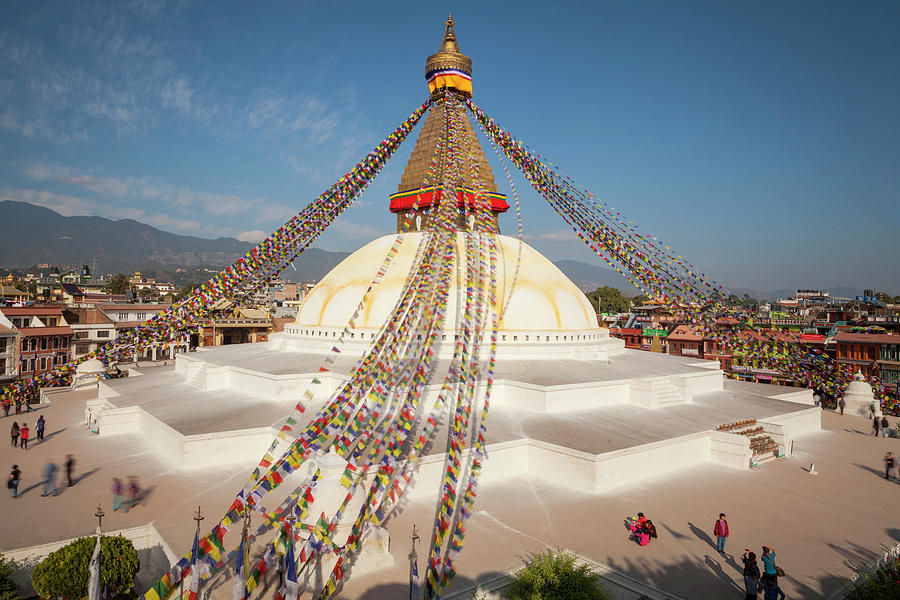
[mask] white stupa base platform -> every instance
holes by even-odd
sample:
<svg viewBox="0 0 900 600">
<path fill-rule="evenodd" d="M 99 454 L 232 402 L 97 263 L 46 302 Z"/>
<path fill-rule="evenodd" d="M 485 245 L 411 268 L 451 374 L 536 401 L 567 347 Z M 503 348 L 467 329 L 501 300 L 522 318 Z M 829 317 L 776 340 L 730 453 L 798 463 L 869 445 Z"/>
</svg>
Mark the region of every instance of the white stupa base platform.
<svg viewBox="0 0 900 600">
<path fill-rule="evenodd" d="M 768 435 L 785 448 L 793 436 L 819 430 L 819 413 L 808 390 L 725 380 L 713 362 L 629 350 L 604 362 L 565 359 L 497 361 L 487 436 L 489 459 L 484 469 L 485 481 L 523 475 L 556 480 L 577 488 L 598 492 L 708 460 L 748 469 L 751 455 L 745 438 L 714 431 L 718 425 L 750 418 L 758 420 Z M 356 359 L 340 355 L 327 373 L 316 372 L 323 360 L 323 355 L 281 351 L 276 344 L 264 343 L 223 348 L 178 356 L 175 367 L 146 368 L 144 376 L 100 383 L 98 398 L 88 403 L 99 417 L 100 436 L 141 435 L 177 468 L 190 469 L 237 463 L 256 464 L 307 388 L 316 394 L 297 424 L 301 427 L 343 382 Z M 411 495 L 435 494 L 443 458 L 442 451 L 433 448 L 421 463 Z M 427 387 L 421 406 L 430 407 L 438 394 L 439 382 Z M 442 428 L 435 436 L 438 441 L 447 435 Z M 315 376 L 322 383 L 310 385 Z"/>
</svg>

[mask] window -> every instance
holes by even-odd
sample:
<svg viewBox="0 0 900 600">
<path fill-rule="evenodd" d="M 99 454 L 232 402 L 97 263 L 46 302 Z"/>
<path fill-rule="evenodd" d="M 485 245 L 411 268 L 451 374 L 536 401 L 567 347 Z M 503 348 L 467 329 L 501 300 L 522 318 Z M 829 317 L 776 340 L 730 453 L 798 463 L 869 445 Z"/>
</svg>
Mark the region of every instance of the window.
<svg viewBox="0 0 900 600">
<path fill-rule="evenodd" d="M 58 317 L 48 317 L 44 318 L 45 325 L 49 327 L 53 327 L 57 326 L 58 322 Z"/>
<path fill-rule="evenodd" d="M 30 341 L 30 350 L 32 351 L 36 351 L 37 349 L 37 339 L 33 337 Z"/>
<path fill-rule="evenodd" d="M 125 313 L 122 312 L 118 313 L 118 320 L 122 320 L 123 321 L 128 320 L 128 313 Z"/>
<path fill-rule="evenodd" d="M 29 364 L 30 368 L 27 370 L 31 371 L 35 371 L 36 367 L 36 359 L 32 358 L 31 360 L 30 358 Z"/>
<path fill-rule="evenodd" d="M 27 372 L 28 361 L 24 359 L 20 359 L 20 372 L 25 373 L 23 372 Z"/>
<path fill-rule="evenodd" d="M 0 353 L 5 353 L 6 351 L 7 342 L 7 338 L 0 338 Z"/>
<path fill-rule="evenodd" d="M 78 339 L 84 339 L 88 338 L 88 331 L 76 331 L 75 334 L 75 338 Z"/>
<path fill-rule="evenodd" d="M 68 342 L 69 342 L 68 338 L 62 338 L 62 347 L 63 349 L 67 349 L 68 347 Z"/>
<path fill-rule="evenodd" d="M 100 338 L 108 338 L 109 336 L 109 331 L 107 330 L 101 330 L 97 331 L 97 337 Z"/>
<path fill-rule="evenodd" d="M 6 359 L 4 358 L 0 358 L 0 374 L 5 374 L 6 370 Z"/>
<path fill-rule="evenodd" d="M 40 360 L 40 368 L 42 371 L 46 370 L 47 366 L 47 359 L 43 356 Z"/>
<path fill-rule="evenodd" d="M 52 340 L 52 348 L 54 349 L 58 349 L 59 347 L 59 338 L 55 337 Z"/>
<path fill-rule="evenodd" d="M 47 350 L 48 348 L 48 338 L 44 337 L 41 340 L 40 344 L 41 346 L 41 350 Z"/>
<path fill-rule="evenodd" d="M 137 320 L 142 321 L 146 320 L 147 318 L 147 313 L 137 313 L 136 318 L 137 316 Z"/>
</svg>

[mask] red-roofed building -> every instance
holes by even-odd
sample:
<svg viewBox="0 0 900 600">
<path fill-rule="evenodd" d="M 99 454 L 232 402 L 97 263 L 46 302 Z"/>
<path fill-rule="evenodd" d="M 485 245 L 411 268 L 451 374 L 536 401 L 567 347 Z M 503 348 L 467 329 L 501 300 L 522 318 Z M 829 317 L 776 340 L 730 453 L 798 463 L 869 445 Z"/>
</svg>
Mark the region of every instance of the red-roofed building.
<svg viewBox="0 0 900 600">
<path fill-rule="evenodd" d="M 854 371 L 860 370 L 865 376 L 878 376 L 882 384 L 897 384 L 900 379 L 900 335 L 880 334 L 838 333 L 833 337 L 837 345 L 837 360 L 843 364 L 850 365 Z"/>
<path fill-rule="evenodd" d="M 704 335 L 700 329 L 684 325 L 678 325 L 667 335 L 668 343 L 668 353 L 672 355 L 704 358 Z"/>
</svg>

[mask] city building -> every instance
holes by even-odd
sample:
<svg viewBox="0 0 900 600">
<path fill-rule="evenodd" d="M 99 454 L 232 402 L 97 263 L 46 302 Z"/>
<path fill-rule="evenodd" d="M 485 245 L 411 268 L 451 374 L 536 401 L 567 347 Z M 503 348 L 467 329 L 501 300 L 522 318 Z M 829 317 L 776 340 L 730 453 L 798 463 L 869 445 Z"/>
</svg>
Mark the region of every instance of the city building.
<svg viewBox="0 0 900 600">
<path fill-rule="evenodd" d="M 839 363 L 851 366 L 854 372 L 858 370 L 867 377 L 878 376 L 883 384 L 888 383 L 897 383 L 900 369 L 897 352 L 900 345 L 900 335 L 857 333 L 838 333 L 834 336 L 834 340 L 837 345 L 837 359 Z"/>
<path fill-rule="evenodd" d="M 71 346 L 74 333 L 63 316 L 63 306 L 38 305 L 30 307 L 0 307 L 0 311 L 19 332 L 19 374 L 24 377 L 31 377 L 67 363 L 73 358 Z"/>
<path fill-rule="evenodd" d="M 115 338 L 117 334 L 115 323 L 100 308 L 68 308 L 63 311 L 63 315 L 74 333 L 73 358 L 77 358 L 94 351 Z"/>
<path fill-rule="evenodd" d="M 0 312 L 0 384 L 5 383 L 17 377 L 19 365 L 19 348 L 18 339 L 20 334 L 9 319 Z"/>
<path fill-rule="evenodd" d="M 688 356 L 700 358 L 705 358 L 705 338 L 702 332 L 699 328 L 690 327 L 686 325 L 677 325 L 672 332 L 668 334 L 668 352 L 673 355 L 680 356 Z"/>
</svg>

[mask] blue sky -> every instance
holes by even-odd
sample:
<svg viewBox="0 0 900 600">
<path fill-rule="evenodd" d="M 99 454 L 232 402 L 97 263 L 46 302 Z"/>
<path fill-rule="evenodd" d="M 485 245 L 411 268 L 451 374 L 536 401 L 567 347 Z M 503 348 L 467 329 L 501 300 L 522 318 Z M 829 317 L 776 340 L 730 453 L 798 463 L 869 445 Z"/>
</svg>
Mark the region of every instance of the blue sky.
<svg viewBox="0 0 900 600">
<path fill-rule="evenodd" d="M 68 215 L 87 214 L 136 219 L 175 233 L 256 240 L 284 222 L 342 174 L 425 98 L 424 61 L 439 45 L 447 13 L 452 10 L 462 51 L 473 58 L 475 101 L 506 128 L 649 233 L 659 237 L 725 285 L 762 289 L 848 285 L 900 293 L 900 198 L 900 2 L 519 2 L 515 3 L 371 2 L 117 2 L 4 2 L 0 8 L 0 199 L 29 200 Z M 394 231 L 387 205 L 413 145 L 410 139 L 364 196 L 316 244 L 328 250 L 353 250 L 375 236 Z M 602 265 L 519 177 L 527 241 L 553 259 L 571 258 Z M 514 233 L 514 218 L 506 218 L 504 231 Z"/>
</svg>

